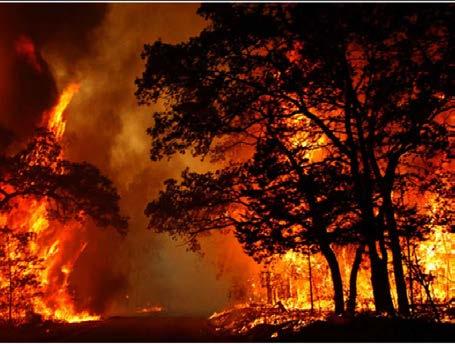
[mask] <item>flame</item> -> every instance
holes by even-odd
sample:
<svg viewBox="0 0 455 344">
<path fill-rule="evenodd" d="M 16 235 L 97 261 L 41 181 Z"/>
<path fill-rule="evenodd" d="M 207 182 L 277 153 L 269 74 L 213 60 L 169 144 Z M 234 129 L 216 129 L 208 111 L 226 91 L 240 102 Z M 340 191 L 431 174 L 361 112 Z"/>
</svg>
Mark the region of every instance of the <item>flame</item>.
<svg viewBox="0 0 455 344">
<path fill-rule="evenodd" d="M 254 309 L 260 305 L 270 307 L 281 305 L 288 311 L 292 310 L 307 311 L 311 309 L 321 313 L 333 311 L 334 307 L 332 282 L 328 265 L 325 259 L 319 252 L 310 256 L 311 272 L 311 283 L 308 255 L 290 250 L 285 253 L 271 257 L 271 262 L 263 266 L 261 274 L 252 277 L 245 285 L 245 293 L 234 303 L 239 307 Z M 455 298 L 455 281 L 453 277 L 455 272 L 455 234 L 450 232 L 443 226 L 436 225 L 435 221 L 430 221 L 428 238 L 420 241 L 414 240 L 412 249 L 415 253 L 414 264 L 419 265 L 422 272 L 430 281 L 431 296 L 427 295 L 422 285 L 417 283 L 415 273 L 409 270 L 406 264 L 406 239 L 401 237 L 401 245 L 404 258 L 403 263 L 410 302 L 415 305 L 428 304 L 430 297 L 436 304 L 444 305 Z M 312 142 L 308 141 L 309 135 L 306 130 L 301 130 L 288 138 L 286 143 L 293 149 L 304 148 L 304 157 L 314 162 L 321 160 L 329 153 L 325 146 L 329 140 L 324 134 Z M 356 310 L 374 310 L 374 302 L 371 284 L 370 269 L 368 256 L 365 252 L 357 276 L 357 285 Z M 339 264 L 342 277 L 345 303 L 348 299 L 350 274 L 356 251 L 356 245 L 346 245 L 342 246 L 332 245 Z M 426 212 L 425 208 L 430 208 L 426 214 L 432 218 L 444 205 L 438 203 L 438 195 L 434 193 L 424 198 L 419 197 L 421 211 Z M 285 124 L 297 128 L 304 128 L 309 125 L 309 120 L 300 113 L 286 118 Z M 392 298 L 396 308 L 397 302 L 392 260 L 392 253 L 388 250 L 388 266 Z M 282 110 L 284 114 L 297 112 L 297 109 L 284 104 Z M 255 322 L 264 320 L 262 316 L 251 321 L 248 326 L 253 326 Z M 214 314 L 213 318 L 224 314 L 223 312 Z M 414 292 L 411 300 L 410 289 Z M 269 323 L 273 317 L 267 316 Z M 313 293 L 313 302 L 310 300 Z"/>
<path fill-rule="evenodd" d="M 71 222 L 63 224 L 48 219 L 47 210 L 50 205 L 47 199 L 38 200 L 27 198 L 20 198 L 8 214 L 0 215 L 0 225 L 9 227 L 16 231 L 31 232 L 35 234 L 34 238 L 29 244 L 30 253 L 42 259 L 44 268 L 38 272 L 39 278 L 41 295 L 34 298 L 32 302 L 33 312 L 40 315 L 45 319 L 69 322 L 76 322 L 97 320 L 101 317 L 84 310 L 78 310 L 74 301 L 74 297 L 70 291 L 70 285 L 69 281 L 75 264 L 87 245 L 82 238 L 84 229 L 80 222 Z M 62 140 L 66 126 L 64 115 L 66 109 L 75 94 L 79 89 L 79 85 L 74 83 L 66 87 L 63 91 L 54 107 L 49 111 L 43 114 L 43 122 L 49 130 L 53 132 L 57 140 Z"/>
<path fill-rule="evenodd" d="M 310 286 L 310 276 L 308 255 L 289 250 L 285 254 L 272 256 L 271 263 L 263 266 L 262 276 L 254 276 L 247 286 L 246 299 L 238 300 L 240 304 L 246 304 L 254 305 L 259 304 L 273 306 L 281 303 L 287 310 L 311 310 L 311 287 L 313 295 L 313 309 L 319 312 L 328 312 L 333 310 L 334 306 L 329 267 L 325 259 L 320 253 L 312 254 L 310 258 L 312 282 Z M 430 281 L 431 300 L 437 304 L 444 304 L 455 298 L 455 281 L 453 277 L 455 272 L 455 234 L 450 232 L 444 226 L 436 225 L 434 220 L 429 222 L 429 233 L 426 239 L 414 242 L 412 251 L 415 251 L 414 263 L 419 265 L 421 271 Z M 370 278 L 370 269 L 368 256 L 364 254 L 357 278 L 357 310 L 374 310 L 374 302 Z M 337 257 L 342 276 L 345 301 L 349 298 L 349 278 L 357 246 L 351 245 L 339 246 L 333 245 L 332 247 Z M 410 272 L 404 260 L 403 264 L 408 286 L 408 297 L 413 304 L 424 304 L 430 301 L 422 285 L 417 282 L 416 276 L 413 276 L 413 301 L 410 294 Z M 438 205 L 438 195 L 432 194 L 421 201 L 430 206 L 428 211 L 430 216 L 436 214 L 442 205 Z M 389 274 L 393 303 L 397 305 L 392 259 L 392 254 L 389 250 L 388 257 Z M 406 258 L 406 242 L 403 237 L 401 244 L 404 258 Z"/>
<path fill-rule="evenodd" d="M 433 219 L 430 223 L 430 231 L 427 240 L 420 242 L 416 248 L 416 254 L 422 267 L 423 273 L 434 279 L 431 284 L 432 295 L 435 301 L 442 302 L 449 300 L 455 297 L 454 269 L 455 265 L 455 242 L 454 234 L 447 231 L 443 226 L 436 225 Z M 427 200 L 430 205 L 429 213 L 433 215 L 437 214 L 439 208 L 437 195 L 431 194 Z"/>
<path fill-rule="evenodd" d="M 259 324 L 278 324 L 296 322 L 297 328 L 315 320 L 321 319 L 334 310 L 333 293 L 328 266 L 323 256 L 319 254 L 311 254 L 311 268 L 312 282 L 310 286 L 308 260 L 308 255 L 289 250 L 284 254 L 274 256 L 271 263 L 263 267 L 262 275 L 254 276 L 246 286 L 246 298 L 237 300 L 234 307 L 211 315 L 210 320 L 218 329 L 238 333 L 245 333 Z M 449 302 L 455 297 L 454 267 L 455 263 L 455 235 L 446 231 L 443 227 L 432 224 L 428 239 L 415 244 L 415 250 L 422 272 L 431 278 L 430 289 L 432 301 L 441 306 Z M 374 302 L 371 285 L 369 260 L 365 254 L 357 277 L 357 311 L 374 311 Z M 338 260 L 344 285 L 344 296 L 346 302 L 349 294 L 348 282 L 356 247 L 350 245 L 333 247 Z M 412 304 L 417 306 L 428 304 L 429 300 L 422 285 L 416 282 L 416 276 L 412 285 L 413 297 L 411 301 L 409 272 L 405 263 L 403 262 L 408 285 L 408 296 Z M 394 283 L 394 278 L 391 252 L 389 252 L 389 274 L 393 302 L 397 308 L 397 299 Z M 449 316 L 443 316 L 442 321 L 454 321 Z M 313 306 L 310 297 L 311 287 L 313 295 Z M 433 194 L 431 202 L 436 202 Z M 406 247 L 403 241 L 401 247 Z"/>
<path fill-rule="evenodd" d="M 47 128 L 54 133 L 55 137 L 59 140 L 61 140 L 65 131 L 66 126 L 66 122 L 63 117 L 64 112 L 71 101 L 74 95 L 78 92 L 80 87 L 78 83 L 73 83 L 66 87 L 60 96 L 57 103 L 45 117 L 48 117 L 47 124 Z"/>
</svg>

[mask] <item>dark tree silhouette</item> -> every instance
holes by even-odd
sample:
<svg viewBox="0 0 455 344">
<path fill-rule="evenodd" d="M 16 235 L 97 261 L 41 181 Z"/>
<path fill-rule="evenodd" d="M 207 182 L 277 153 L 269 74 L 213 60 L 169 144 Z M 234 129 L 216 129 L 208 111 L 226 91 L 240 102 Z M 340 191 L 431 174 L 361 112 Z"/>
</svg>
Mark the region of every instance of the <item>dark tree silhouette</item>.
<svg viewBox="0 0 455 344">
<path fill-rule="evenodd" d="M 352 225 L 357 217 L 354 210 L 347 209 L 350 197 L 349 189 L 344 185 L 335 165 L 331 168 L 312 168 L 311 174 L 302 169 L 299 176 L 285 159 L 274 151 L 277 145 L 271 144 L 257 152 L 250 162 L 212 173 L 198 174 L 185 170 L 182 175 L 183 182 L 168 180 L 158 199 L 147 206 L 146 213 L 150 218 L 150 228 L 155 228 L 161 232 L 167 232 L 176 237 L 181 236 L 186 237 L 191 248 L 199 249 L 197 236 L 214 230 L 235 229 L 235 234 L 247 253 L 258 261 L 262 261 L 274 254 L 282 254 L 291 249 L 297 252 L 305 252 L 308 245 L 313 245 L 323 254 L 329 266 L 334 290 L 334 303 L 336 313 L 344 312 L 343 286 L 339 266 L 334 252 L 330 244 L 353 242 Z"/>
<path fill-rule="evenodd" d="M 115 188 L 111 181 L 100 173 L 99 169 L 88 163 L 74 163 L 60 158 L 61 148 L 51 133 L 44 130 L 39 130 L 36 135 L 26 147 L 13 155 L 4 154 L 0 156 L 0 213 L 7 212 L 18 197 L 31 197 L 37 199 L 47 198 L 52 206 L 49 210 L 49 216 L 63 221 L 73 218 L 79 219 L 81 215 L 87 215 L 93 219 L 98 226 L 113 226 L 124 234 L 127 227 L 127 219 L 120 215 L 120 210 L 118 205 L 119 197 Z"/>
<path fill-rule="evenodd" d="M 29 242 L 33 239 L 34 233 L 28 232 L 17 232 L 7 227 L 2 227 L 0 230 L 0 273 L 1 280 L 0 289 L 0 312 L 5 315 L 1 318 L 7 319 L 9 325 L 13 325 L 18 320 L 26 317 L 27 313 L 32 310 L 31 302 L 36 297 L 40 295 L 40 284 L 38 272 L 43 268 L 42 260 L 30 252 Z"/>
<path fill-rule="evenodd" d="M 137 96 L 140 103 L 147 104 L 163 97 L 168 99 L 166 110 L 154 114 L 155 125 L 148 131 L 152 138 L 151 158 L 155 160 L 189 150 L 195 155 L 208 155 L 220 159 L 239 147 L 249 147 L 259 155 L 264 144 L 269 143 L 284 156 L 293 170 L 285 171 L 298 177 L 308 175 L 303 157 L 322 149 L 332 160 L 324 159 L 323 170 L 336 166 L 340 175 L 346 175 L 361 219 L 358 240 L 366 245 L 371 268 L 371 279 L 376 310 L 394 313 L 387 267 L 388 247 L 392 255 L 399 310 L 403 314 L 409 313 L 395 200 L 392 196 L 402 167 L 417 156 L 427 159 L 446 147 L 446 125 L 439 120 L 441 115 L 451 110 L 449 69 L 450 63 L 449 25 L 452 12 L 452 6 L 330 5 L 240 5 L 203 5 L 198 12 L 211 22 L 200 35 L 184 43 L 172 45 L 158 41 L 145 47 L 142 57 L 146 59 L 145 71 L 137 83 Z M 292 186 L 288 191 L 292 198 L 283 199 L 291 205 L 310 200 L 292 193 Z M 174 182 L 169 182 L 163 199 L 180 191 Z M 214 225 L 225 227 L 227 219 L 206 217 Z M 258 165 L 262 174 L 274 163 L 273 159 Z M 226 184 L 217 191 L 223 201 L 228 194 Z M 185 192 L 191 192 L 193 184 L 184 182 Z M 277 235 L 273 241 L 281 244 L 284 240 Z M 329 183 L 325 190 L 337 187 Z M 340 207 L 347 208 L 346 202 L 340 202 Z M 272 233 L 280 224 L 273 223 Z M 297 145 L 295 141 L 310 143 Z"/>
</svg>

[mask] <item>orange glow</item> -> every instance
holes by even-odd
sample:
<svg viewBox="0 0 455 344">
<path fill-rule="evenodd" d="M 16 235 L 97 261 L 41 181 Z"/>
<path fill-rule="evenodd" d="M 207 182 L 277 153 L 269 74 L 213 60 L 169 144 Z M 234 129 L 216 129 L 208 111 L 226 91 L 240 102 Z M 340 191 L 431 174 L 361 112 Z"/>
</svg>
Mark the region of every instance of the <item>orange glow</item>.
<svg viewBox="0 0 455 344">
<path fill-rule="evenodd" d="M 39 74 L 42 70 L 40 63 L 38 62 L 36 49 L 32 41 L 28 37 L 24 36 L 20 36 L 15 43 L 15 50 L 17 55 L 22 57 L 28 62 L 26 63 L 30 64 Z"/>
<path fill-rule="evenodd" d="M 149 313 L 158 313 L 163 311 L 164 309 L 164 307 L 155 305 L 156 306 L 150 306 L 140 307 L 136 309 L 136 313 L 148 314 Z"/>
<path fill-rule="evenodd" d="M 238 301 L 237 307 L 247 307 L 244 305 L 264 305 L 275 306 L 280 303 L 288 310 L 311 310 L 310 274 L 307 255 L 289 250 L 284 254 L 271 257 L 271 263 L 264 265 L 261 275 L 253 276 L 247 286 L 246 297 Z M 442 226 L 435 225 L 434 221 L 430 221 L 429 228 L 429 234 L 426 240 L 413 240 L 412 245 L 416 255 L 410 260 L 420 266 L 420 270 L 430 282 L 431 299 L 438 304 L 444 304 L 455 298 L 455 235 Z M 328 265 L 325 259 L 319 252 L 310 256 L 312 280 L 313 309 L 318 312 L 332 312 L 334 308 L 332 283 Z M 374 310 L 374 302 L 371 281 L 368 253 L 364 252 L 362 261 L 357 277 L 357 286 L 356 311 Z M 312 144 L 308 139 L 309 135 L 304 129 L 287 138 L 287 144 L 294 149 L 298 147 L 308 148 L 303 157 L 315 162 L 320 160 L 329 153 L 325 147 L 328 140 L 326 136 L 322 135 Z M 350 275 L 357 245 L 346 245 L 342 246 L 332 245 L 338 261 L 343 282 L 344 300 L 348 300 Z M 409 278 L 410 274 L 406 262 L 406 239 L 401 237 L 401 244 L 403 255 L 403 264 L 406 281 L 408 285 L 408 297 L 411 304 L 424 304 L 430 301 L 422 285 L 417 282 L 416 276 Z M 435 218 L 438 210 L 445 205 L 438 205 L 438 194 L 432 194 L 425 197 L 421 197 L 419 207 L 423 209 L 431 208 L 425 213 L 431 218 Z M 388 250 L 388 264 L 392 298 L 396 308 L 397 300 L 392 260 L 392 253 Z M 295 127 L 305 127 L 309 122 L 303 115 L 298 114 L 286 119 L 286 124 Z M 413 295 L 411 300 L 410 289 L 410 282 L 413 278 Z M 292 112 L 297 109 L 289 109 L 284 105 L 284 111 Z M 241 211 L 234 208 L 232 216 Z M 217 317 L 222 313 L 215 313 L 212 317 Z"/>
<path fill-rule="evenodd" d="M 274 306 L 280 303 L 288 310 L 311 310 L 308 255 L 289 250 L 285 254 L 272 257 L 270 264 L 264 266 L 262 274 L 254 277 L 248 285 L 247 298 L 238 302 L 254 305 L 258 304 Z M 429 285 L 432 301 L 438 304 L 444 304 L 455 298 L 455 282 L 453 277 L 455 273 L 455 234 L 447 231 L 447 229 L 432 222 L 429 225 L 429 234 L 426 240 L 414 242 L 412 250 L 416 255 L 411 260 L 417 259 L 421 271 L 431 281 Z M 333 291 L 329 268 L 325 258 L 320 254 L 311 254 L 312 291 L 313 295 L 313 309 L 317 312 L 330 312 L 334 309 L 333 296 Z M 370 269 L 368 255 L 364 253 L 357 278 L 357 311 L 374 310 L 374 302 L 370 278 Z M 345 302 L 349 294 L 349 279 L 356 248 L 355 245 L 336 246 L 332 245 L 338 260 L 343 282 Z M 408 296 L 412 304 L 424 304 L 430 301 L 422 285 L 417 282 L 417 277 L 413 275 L 413 299 L 411 300 L 410 289 L 408 284 Z M 392 254 L 389 250 L 388 255 L 389 277 L 393 302 L 397 308 L 397 302 L 392 261 Z M 409 285 L 409 273 L 406 262 L 406 242 L 402 237 L 403 265 L 407 281 Z M 425 201 L 431 205 L 431 213 L 438 210 L 437 195 L 430 195 Z"/>
<path fill-rule="evenodd" d="M 77 309 L 73 296 L 69 289 L 69 282 L 75 263 L 85 249 L 87 244 L 83 239 L 84 227 L 80 222 L 72 221 L 63 224 L 48 218 L 47 214 L 50 204 L 48 199 L 37 200 L 30 198 L 18 198 L 10 212 L 0 216 L 0 226 L 6 226 L 18 232 L 31 232 L 35 234 L 29 245 L 30 253 L 43 260 L 43 269 L 38 272 L 41 294 L 32 300 L 33 312 L 40 315 L 45 319 L 69 322 L 75 322 L 97 320 L 101 316 L 92 314 L 88 311 Z M 65 88 L 58 100 L 57 104 L 48 112 L 44 114 L 44 120 L 49 130 L 53 132 L 58 140 L 62 139 L 65 129 L 65 121 L 63 115 L 72 98 L 79 88 L 78 84 L 72 84 Z"/>
<path fill-rule="evenodd" d="M 298 310 L 307 311 L 311 309 L 309 273 L 307 255 L 290 250 L 285 255 L 277 255 L 272 259 L 272 263 L 264 267 L 262 274 L 254 277 L 249 284 L 247 294 L 247 299 L 239 300 L 237 307 L 248 305 L 267 305 L 276 307 L 277 304 L 282 304 L 286 310 Z M 430 288 L 432 300 L 438 304 L 445 304 L 455 297 L 455 283 L 453 278 L 455 271 L 455 248 L 454 233 L 449 233 L 439 226 L 432 226 L 428 240 L 416 243 L 415 250 L 423 273 L 431 278 Z M 321 254 L 311 254 L 313 308 L 316 313 L 323 314 L 334 310 L 332 283 L 327 263 Z M 369 260 L 365 252 L 363 258 L 357 278 L 357 311 L 374 310 L 374 301 L 371 286 Z M 339 263 L 343 281 L 345 302 L 349 294 L 349 278 L 356 247 L 352 245 L 341 247 L 334 247 Z M 413 304 L 423 304 L 429 301 L 424 289 L 414 277 L 413 288 Z M 391 251 L 389 254 L 389 275 L 393 302 L 397 307 L 397 299 L 395 290 Z M 408 270 L 404 261 L 405 276 L 408 276 Z M 401 247 L 405 247 L 404 241 Z M 219 313 L 212 316 L 217 317 Z"/>
<path fill-rule="evenodd" d="M 80 87 L 79 84 L 73 83 L 66 87 L 60 96 L 57 103 L 45 117 L 47 121 L 47 128 L 54 133 L 55 137 L 59 140 L 62 138 L 65 131 L 66 126 L 66 122 L 63 116 L 66 109 L 73 97 L 78 91 Z"/>
<path fill-rule="evenodd" d="M 435 278 L 431 285 L 432 296 L 436 302 L 443 302 L 455 298 L 455 285 L 454 281 L 455 267 L 455 241 L 454 234 L 447 231 L 443 226 L 435 225 L 433 220 L 430 222 L 430 232 L 428 236 L 428 240 L 423 241 L 418 244 L 416 248 L 416 255 L 422 266 L 423 273 Z M 429 211 L 433 218 L 437 213 L 439 209 L 438 204 L 438 196 L 433 194 L 427 198 L 427 202 L 431 205 Z"/>
</svg>

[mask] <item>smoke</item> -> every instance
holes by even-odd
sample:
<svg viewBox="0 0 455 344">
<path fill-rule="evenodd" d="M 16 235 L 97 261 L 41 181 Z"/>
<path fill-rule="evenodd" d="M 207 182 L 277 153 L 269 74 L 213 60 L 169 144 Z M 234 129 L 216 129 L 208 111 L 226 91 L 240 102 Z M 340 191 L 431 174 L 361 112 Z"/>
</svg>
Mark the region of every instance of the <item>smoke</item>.
<svg viewBox="0 0 455 344">
<path fill-rule="evenodd" d="M 154 163 L 149 160 L 149 140 L 145 131 L 151 124 L 152 108 L 138 107 L 134 95 L 134 80 L 143 71 L 143 63 L 140 57 L 143 45 L 160 38 L 165 42 L 176 43 L 198 34 L 207 23 L 195 14 L 198 5 L 190 4 L 23 4 L 0 6 L 0 72 L 3 76 L 0 82 L 0 128 L 8 129 L 21 138 L 27 137 L 39 122 L 42 112 L 54 103 L 57 93 L 70 82 L 78 82 L 81 87 L 67 110 L 67 127 L 64 142 L 65 158 L 76 161 L 87 161 L 95 165 L 115 183 L 119 190 L 123 212 L 130 217 L 129 235 L 122 237 L 112 229 L 100 229 L 89 223 L 83 235 L 88 245 L 75 265 L 70 281 L 78 306 L 106 314 L 132 313 L 138 308 L 151 305 L 162 305 L 169 313 L 206 315 L 226 305 L 233 279 L 246 279 L 250 271 L 258 268 L 243 252 L 233 236 L 217 235 L 205 239 L 203 243 L 204 257 L 187 251 L 185 246 L 147 229 L 147 220 L 143 213 L 146 203 L 157 195 L 165 178 L 178 178 L 185 165 L 198 170 L 208 169 L 209 165 L 187 156 L 178 156 L 168 161 Z M 27 38 L 36 44 L 34 52 L 27 48 Z M 15 50 L 18 41 L 22 46 Z"/>
<path fill-rule="evenodd" d="M 57 85 L 48 64 L 42 55 L 42 46 L 58 46 L 60 51 L 76 61 L 87 51 L 90 44 L 90 32 L 102 19 L 106 10 L 106 6 L 102 5 L 91 6 L 87 8 L 79 5 L 51 4 L 28 5 L 24 4 L 2 4 L 0 14 L 0 127 L 10 133 L 16 141 L 21 141 L 30 136 L 36 126 L 40 124 L 42 112 L 53 104 L 57 96 Z"/>
</svg>

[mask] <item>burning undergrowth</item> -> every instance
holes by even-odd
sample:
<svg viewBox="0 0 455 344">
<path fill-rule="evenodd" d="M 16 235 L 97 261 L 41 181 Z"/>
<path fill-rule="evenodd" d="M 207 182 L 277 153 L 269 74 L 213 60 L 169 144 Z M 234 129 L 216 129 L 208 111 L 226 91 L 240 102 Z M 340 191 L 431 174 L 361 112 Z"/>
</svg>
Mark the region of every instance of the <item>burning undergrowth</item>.
<svg viewBox="0 0 455 344">
<path fill-rule="evenodd" d="M 317 253 L 288 251 L 284 254 L 270 256 L 262 266 L 262 271 L 239 284 L 234 284 L 231 290 L 232 306 L 222 311 L 214 313 L 210 318 L 211 325 L 220 333 L 234 335 L 252 335 L 257 332 L 275 338 L 280 333 L 298 333 L 311 324 L 318 322 L 326 322 L 340 324 L 360 318 L 383 319 L 420 319 L 424 321 L 433 321 L 455 324 L 453 269 L 455 261 L 454 234 L 445 227 L 437 225 L 434 221 L 430 221 L 426 240 L 411 244 L 403 239 L 401 244 L 407 248 L 405 271 L 410 290 L 411 312 L 409 316 L 396 318 L 397 314 L 375 313 L 371 287 L 369 263 L 363 252 L 360 257 L 356 279 L 355 307 L 340 317 L 333 314 L 333 293 L 329 275 L 329 267 L 321 254 Z M 343 279 L 349 281 L 352 274 L 352 265 L 356 257 L 356 247 L 351 244 L 333 248 L 340 258 L 340 268 Z M 431 196 L 428 200 L 431 205 L 427 211 L 436 219 L 438 200 Z M 348 304 L 351 295 L 348 284 L 343 291 Z M 393 281 L 392 269 L 389 269 L 389 278 Z M 398 302 L 396 294 L 392 293 L 394 303 Z M 392 266 L 391 259 L 387 265 Z"/>
<path fill-rule="evenodd" d="M 315 311 L 299 309 L 286 309 L 280 302 L 273 306 L 265 304 L 239 304 L 231 308 L 213 314 L 209 319 L 209 323 L 219 335 L 247 338 L 254 338 L 258 340 L 265 340 L 272 339 L 281 340 L 294 337 L 306 332 L 309 328 L 325 326 L 329 329 L 316 332 L 316 338 L 320 339 L 330 335 L 331 330 L 337 340 L 341 340 L 341 335 L 337 338 L 333 327 L 347 328 L 351 326 L 358 326 L 365 321 L 363 331 L 366 331 L 365 338 L 371 338 L 371 333 L 368 333 L 368 326 L 381 326 L 388 322 L 387 328 L 400 327 L 402 323 L 408 322 L 406 331 L 415 326 L 416 322 L 421 322 L 424 328 L 430 323 L 434 324 L 434 316 L 433 309 L 426 307 L 419 308 L 416 316 L 408 317 L 391 316 L 370 311 L 363 311 L 354 315 L 334 315 L 329 311 Z M 451 324 L 455 323 L 454 308 L 450 303 L 438 307 L 440 313 L 443 317 L 443 324 Z M 355 332 L 341 334 L 351 339 L 356 335 L 362 335 L 362 331 L 356 328 Z M 387 331 L 378 334 L 378 339 L 383 335 L 387 335 Z"/>
<path fill-rule="evenodd" d="M 267 326 L 271 329 L 275 329 L 297 331 L 303 327 L 315 321 L 324 319 L 328 314 L 327 312 L 315 313 L 308 310 L 294 309 L 286 309 L 280 302 L 274 306 L 263 304 L 240 304 L 230 309 L 218 313 L 214 313 L 209 319 L 211 324 L 218 332 L 236 335 L 244 335 L 249 333 L 258 327 Z"/>
<path fill-rule="evenodd" d="M 327 321 L 335 323 L 341 323 L 354 317 L 388 318 L 387 314 L 373 313 L 374 301 L 371 295 L 371 287 L 369 279 L 369 265 L 365 259 L 361 262 L 357 279 L 357 306 L 354 313 L 337 316 L 333 315 L 333 296 L 328 275 L 328 266 L 320 254 L 305 254 L 289 251 L 285 254 L 271 257 L 259 275 L 251 277 L 248 283 L 232 290 L 232 297 L 238 301 L 230 308 L 213 314 L 210 318 L 210 322 L 218 332 L 236 335 L 247 335 L 260 330 L 275 336 L 278 332 L 297 333 L 310 324 L 319 321 Z M 435 226 L 430 233 L 430 239 L 413 248 L 417 252 L 427 252 L 420 261 L 421 265 L 418 270 L 406 270 L 407 275 L 415 277 L 413 282 L 412 314 L 406 318 L 455 323 L 453 296 L 454 285 L 451 279 L 452 273 L 451 264 L 454 258 L 452 234 L 445 231 L 440 227 Z M 351 269 L 350 263 L 354 260 L 355 248 L 343 246 L 334 249 L 338 255 L 344 258 L 341 265 L 343 277 L 349 280 Z M 347 287 L 344 291 L 347 299 L 349 298 L 349 291 Z M 394 276 L 389 272 L 392 281 Z M 422 279 L 418 281 L 418 273 Z"/>
</svg>

